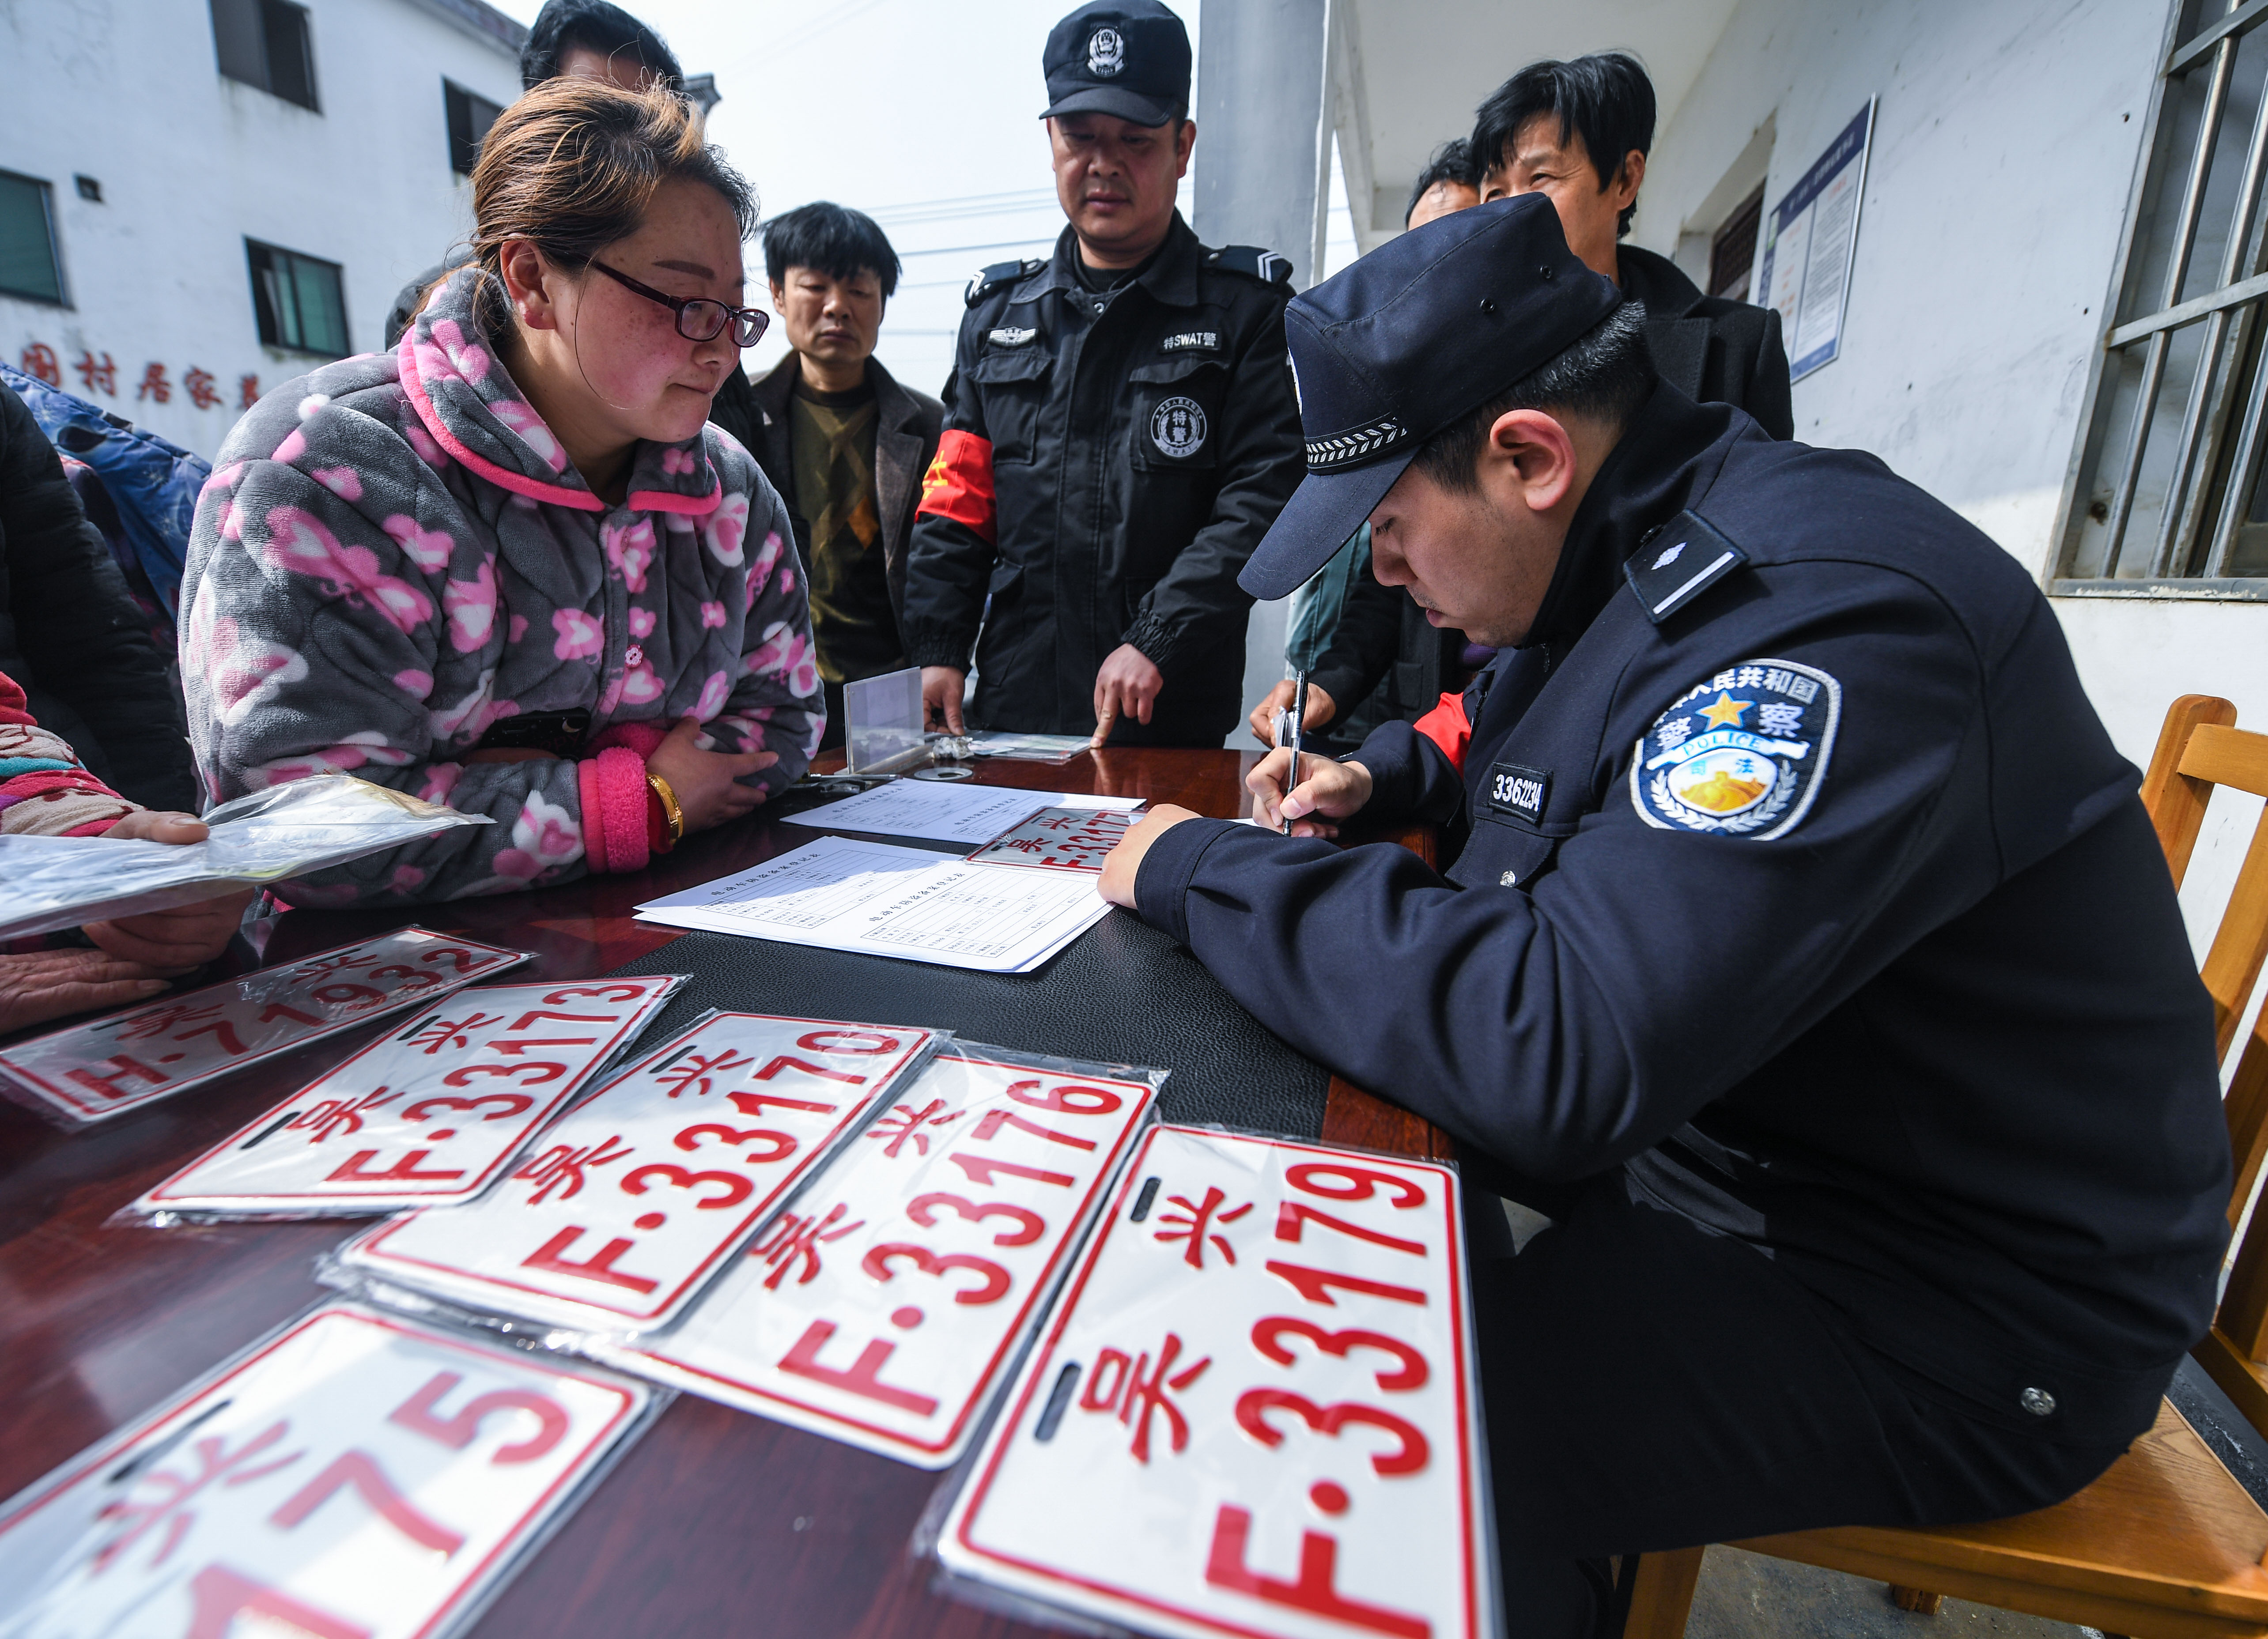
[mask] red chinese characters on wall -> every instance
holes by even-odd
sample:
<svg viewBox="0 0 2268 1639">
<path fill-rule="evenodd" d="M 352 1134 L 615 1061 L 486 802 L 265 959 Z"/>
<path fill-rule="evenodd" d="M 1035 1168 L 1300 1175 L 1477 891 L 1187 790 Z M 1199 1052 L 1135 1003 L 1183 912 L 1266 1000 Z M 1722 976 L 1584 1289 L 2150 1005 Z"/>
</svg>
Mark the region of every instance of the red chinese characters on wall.
<svg viewBox="0 0 2268 1639">
<path fill-rule="evenodd" d="M 110 353 L 83 348 L 73 366 L 85 392 L 118 396 L 118 365 Z M 62 356 L 48 342 L 33 339 L 20 349 L 18 365 L 25 373 L 59 389 L 66 386 Z M 184 371 L 179 385 L 195 408 L 202 409 L 227 407 L 227 396 L 220 386 L 221 377 L 194 363 Z M 136 385 L 135 401 L 169 404 L 176 386 L 164 361 L 149 361 Z M 258 374 L 247 373 L 238 376 L 236 410 L 253 408 L 261 395 Z"/>
</svg>

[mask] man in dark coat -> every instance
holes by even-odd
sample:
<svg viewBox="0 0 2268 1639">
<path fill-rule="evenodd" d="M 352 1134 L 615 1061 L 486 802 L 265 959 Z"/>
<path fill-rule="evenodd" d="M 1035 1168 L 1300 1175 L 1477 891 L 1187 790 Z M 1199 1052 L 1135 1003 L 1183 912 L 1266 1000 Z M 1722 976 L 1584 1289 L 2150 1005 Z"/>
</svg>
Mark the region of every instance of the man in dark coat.
<svg viewBox="0 0 2268 1639">
<path fill-rule="evenodd" d="M 1565 62 L 1541 61 L 1519 71 L 1481 104 L 1470 144 L 1484 202 L 1534 190 L 1552 199 L 1570 247 L 1581 261 L 1646 305 L 1647 343 L 1660 377 L 1696 401 L 1727 403 L 1743 410 L 1772 438 L 1793 437 L 1789 370 L 1777 312 L 1729 298 L 1706 297 L 1675 263 L 1657 254 L 1623 243 L 1635 212 L 1653 135 L 1657 100 L 1646 70 L 1626 54 L 1605 52 Z M 1373 581 L 1351 590 L 1334 647 L 1310 675 L 1309 724 L 1317 728 L 1390 677 L 1396 710 L 1410 722 L 1463 685 L 1464 634 L 1430 628 L 1408 595 Z"/>
<path fill-rule="evenodd" d="M 1442 1125 L 1462 1147 L 1475 1323 L 1506 1604 L 1523 1635 L 1595 1635 L 1603 1557 L 1837 1525 L 1930 1525 L 2027 1512 L 2077 1492 L 2151 1426 L 2168 1381 L 2213 1312 L 2233 1176 L 2206 996 L 2132 768 L 2089 707 L 2055 615 L 2026 570 L 1984 534 L 1867 454 L 1771 439 L 1738 409 L 1696 403 L 1651 369 L 1645 320 L 1612 283 L 1577 261 L 1539 199 L 1479 205 L 1395 241 L 1292 303 L 1286 325 L 1303 391 L 1308 474 L 1245 571 L 1256 596 L 1285 594 L 1368 518 L 1377 572 L 1499 654 L 1422 724 L 1384 724 L 1348 761 L 1275 751 L 1249 775 L 1262 829 L 1156 805 L 1106 861 L 1101 889 L 1187 946 L 1254 1015 L 1332 1070 Z M 1446 871 L 1390 842 L 1349 849 L 1271 834 L 1280 814 L 1307 836 L 1356 817 L 1440 824 Z M 1519 1248 L 1476 1180 L 1555 1220 Z M 1329 1324 L 1391 1327 L 1390 1303 L 1349 1299 Z"/>
<path fill-rule="evenodd" d="M 54 449 L 21 397 L 0 384 L 0 672 L 21 683 L 36 718 L 70 743 L 99 780 L 144 806 L 195 812 L 200 805 L 178 705 L 165 669 L 110 550 L 81 507 Z"/>
<path fill-rule="evenodd" d="M 1236 575 L 1299 478 L 1298 415 L 1281 329 L 1289 268 L 1281 257 L 1251 247 L 1201 246 L 1174 205 L 1197 136 L 1187 113 L 1191 52 L 1180 18 L 1156 0 L 1095 0 L 1057 24 L 1046 47 L 1047 118 L 1058 199 L 1069 221 L 1050 259 L 987 267 L 972 283 L 948 387 L 946 430 L 925 484 L 909 570 L 906 635 L 932 721 L 959 730 L 972 649 L 979 678 L 969 717 L 978 728 L 1091 735 L 1097 743 L 1219 746 L 1239 717 L 1249 599 Z"/>
<path fill-rule="evenodd" d="M 902 268 L 896 253 L 872 217 L 820 201 L 772 218 L 762 232 L 767 278 L 792 350 L 747 392 L 752 426 L 743 440 L 788 505 L 808 592 L 828 718 L 822 748 L 843 743 L 843 686 L 908 665 L 902 632 L 909 539 L 923 474 L 938 448 L 945 410 L 938 400 L 899 384 L 873 354 L 882 318 Z"/>
</svg>

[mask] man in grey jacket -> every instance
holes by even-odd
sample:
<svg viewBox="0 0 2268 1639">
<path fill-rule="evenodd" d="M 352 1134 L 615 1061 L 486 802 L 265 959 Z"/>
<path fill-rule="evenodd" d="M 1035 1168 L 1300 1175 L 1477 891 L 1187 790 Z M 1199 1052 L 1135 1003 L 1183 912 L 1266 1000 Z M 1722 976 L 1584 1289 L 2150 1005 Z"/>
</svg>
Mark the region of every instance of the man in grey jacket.
<svg viewBox="0 0 2268 1639">
<path fill-rule="evenodd" d="M 865 214 L 819 201 L 772 219 L 762 234 L 768 283 L 792 350 L 752 389 L 752 452 L 789 506 L 806 584 L 828 717 L 823 747 L 842 743 L 843 684 L 900 669 L 909 664 L 901 632 L 909 542 L 922 475 L 937 449 L 944 412 L 939 401 L 900 384 L 873 355 L 882 316 L 902 267 L 882 230 Z"/>
</svg>

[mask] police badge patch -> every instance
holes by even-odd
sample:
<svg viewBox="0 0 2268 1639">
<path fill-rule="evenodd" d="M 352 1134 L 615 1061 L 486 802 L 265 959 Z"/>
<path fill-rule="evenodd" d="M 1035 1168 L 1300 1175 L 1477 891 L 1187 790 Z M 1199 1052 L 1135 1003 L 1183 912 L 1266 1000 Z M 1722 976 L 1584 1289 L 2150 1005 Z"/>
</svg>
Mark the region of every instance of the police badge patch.
<svg viewBox="0 0 2268 1639">
<path fill-rule="evenodd" d="M 1150 423 L 1151 436 L 1160 452 L 1170 458 L 1182 459 L 1195 453 L 1204 444 L 1208 430 L 1207 419 L 1202 408 L 1192 398 L 1178 395 L 1163 400 L 1155 408 Z"/>
<path fill-rule="evenodd" d="M 1123 38 L 1116 29 L 1107 26 L 1098 29 L 1089 39 L 1086 55 L 1087 67 L 1092 74 L 1101 77 L 1116 77 L 1124 67 L 1125 52 Z"/>
<path fill-rule="evenodd" d="M 1636 745 L 1631 772 L 1631 798 L 1640 818 L 1654 827 L 1770 839 L 1785 834 L 1799 823 L 1811 806 L 1828 764 L 1839 717 L 1840 684 L 1825 672 L 1783 659 L 1756 659 L 1727 668 L 1690 689 L 1659 717 Z"/>
</svg>

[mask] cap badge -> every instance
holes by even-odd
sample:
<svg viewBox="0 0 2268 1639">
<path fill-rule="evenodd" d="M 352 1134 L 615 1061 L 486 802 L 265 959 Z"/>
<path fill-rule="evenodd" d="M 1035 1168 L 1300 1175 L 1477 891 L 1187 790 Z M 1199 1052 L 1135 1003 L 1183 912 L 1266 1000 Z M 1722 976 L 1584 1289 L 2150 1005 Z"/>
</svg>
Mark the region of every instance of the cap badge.
<svg viewBox="0 0 2268 1639">
<path fill-rule="evenodd" d="M 1107 26 L 1099 29 L 1091 36 L 1087 45 L 1086 62 L 1089 71 L 1095 76 L 1107 78 L 1117 76 L 1124 66 L 1125 50 L 1123 38 L 1116 29 Z"/>
<path fill-rule="evenodd" d="M 1209 428 L 1203 408 L 1193 399 L 1179 395 L 1166 399 L 1158 405 L 1151 419 L 1150 429 L 1153 442 L 1161 454 L 1176 459 L 1189 457 L 1203 446 Z"/>
</svg>

